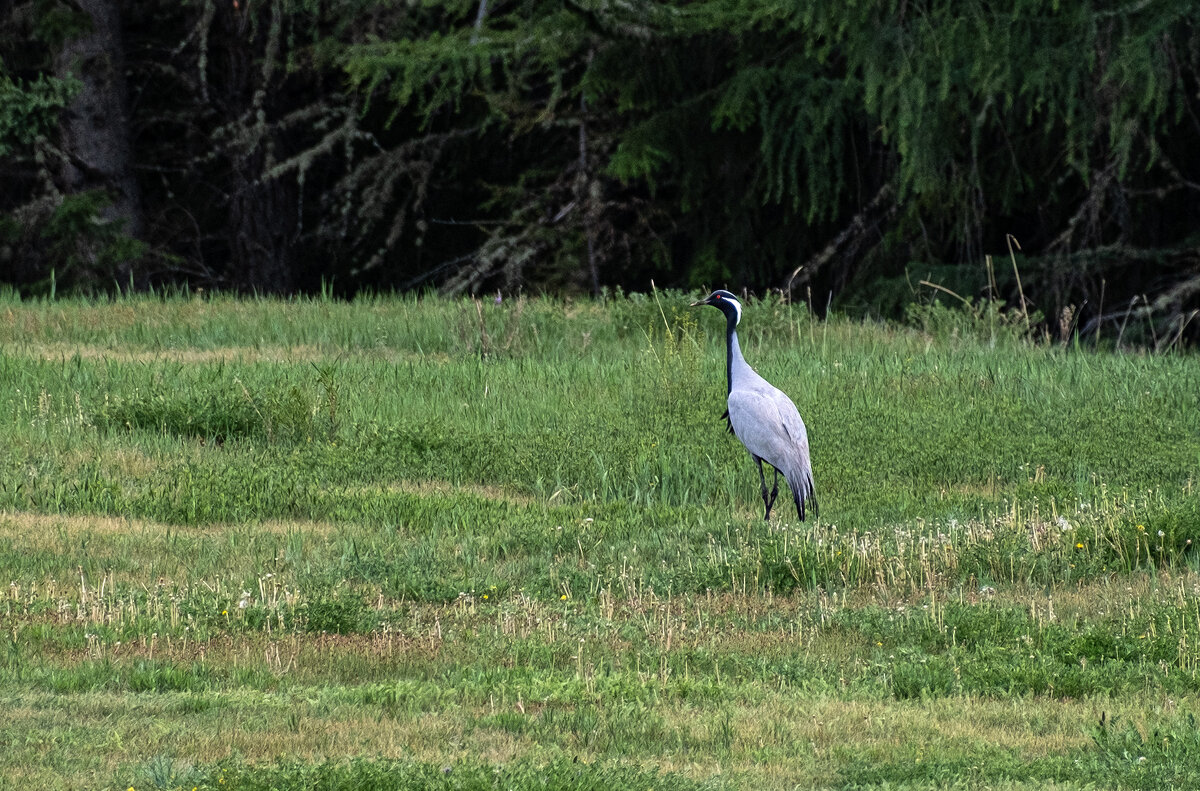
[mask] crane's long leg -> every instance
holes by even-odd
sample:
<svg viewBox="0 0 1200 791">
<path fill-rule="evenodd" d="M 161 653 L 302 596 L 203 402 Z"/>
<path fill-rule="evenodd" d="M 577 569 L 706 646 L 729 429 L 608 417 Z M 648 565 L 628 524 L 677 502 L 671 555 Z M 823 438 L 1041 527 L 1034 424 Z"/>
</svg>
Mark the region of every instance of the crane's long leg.
<svg viewBox="0 0 1200 791">
<path fill-rule="evenodd" d="M 764 520 L 769 521 L 769 514 L 778 493 L 778 470 L 775 470 L 775 482 L 774 490 L 769 493 L 765 481 L 765 477 L 762 467 L 762 461 L 759 457 L 754 457 L 757 464 L 760 476 L 761 490 L 761 494 L 764 502 L 765 510 Z"/>
</svg>

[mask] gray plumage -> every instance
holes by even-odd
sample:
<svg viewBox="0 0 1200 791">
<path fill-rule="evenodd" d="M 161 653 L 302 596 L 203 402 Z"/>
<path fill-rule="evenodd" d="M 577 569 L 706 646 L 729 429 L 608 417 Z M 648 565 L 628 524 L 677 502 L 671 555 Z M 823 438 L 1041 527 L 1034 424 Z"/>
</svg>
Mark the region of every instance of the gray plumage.
<svg viewBox="0 0 1200 791">
<path fill-rule="evenodd" d="M 731 430 L 746 448 L 758 467 L 766 520 L 778 493 L 778 476 L 782 472 L 792 492 L 799 519 L 803 521 L 806 515 L 806 503 L 810 502 L 814 517 L 819 513 L 815 496 L 807 433 L 804 423 L 795 405 L 788 396 L 765 380 L 745 362 L 735 330 L 741 316 L 741 305 L 736 296 L 727 291 L 719 290 L 692 306 L 710 305 L 722 310 L 727 320 L 727 352 L 728 408 L 726 415 Z M 775 469 L 773 489 L 768 493 L 762 466 L 764 460 Z"/>
</svg>

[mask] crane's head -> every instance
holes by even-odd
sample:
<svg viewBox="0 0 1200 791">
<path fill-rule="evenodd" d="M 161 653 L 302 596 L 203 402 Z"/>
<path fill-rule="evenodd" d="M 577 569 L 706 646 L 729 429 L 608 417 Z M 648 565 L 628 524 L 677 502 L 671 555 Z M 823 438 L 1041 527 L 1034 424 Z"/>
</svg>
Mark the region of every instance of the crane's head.
<svg viewBox="0 0 1200 791">
<path fill-rule="evenodd" d="M 711 305 L 721 310 L 725 315 L 731 327 L 736 327 L 740 320 L 742 309 L 740 301 L 734 294 L 725 290 L 717 290 L 703 300 L 692 302 L 691 306 Z"/>
</svg>

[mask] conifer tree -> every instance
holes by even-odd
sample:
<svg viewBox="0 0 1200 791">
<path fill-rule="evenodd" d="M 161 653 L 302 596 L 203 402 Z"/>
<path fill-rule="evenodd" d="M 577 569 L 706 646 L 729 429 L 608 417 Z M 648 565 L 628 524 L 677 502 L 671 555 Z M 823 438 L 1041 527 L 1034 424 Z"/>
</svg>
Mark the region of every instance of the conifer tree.
<svg viewBox="0 0 1200 791">
<path fill-rule="evenodd" d="M 576 292 L 659 284 L 782 290 L 795 297 L 896 316 L 915 296 L 909 283 L 926 277 L 966 296 L 1015 296 L 1009 268 L 984 269 L 986 255 L 1017 254 L 1027 300 L 1051 318 L 1091 331 L 1126 317 L 1129 301 L 1180 324 L 1200 301 L 1200 245 L 1193 225 L 1200 182 L 1200 98 L 1200 11 L 1184 0 L 1065 4 L 1026 0 L 875 0 L 841 5 L 807 0 L 454 0 L 433 4 L 396 4 L 382 0 L 132 0 L 121 8 L 130 83 L 134 170 L 146 209 L 147 280 L 258 291 L 436 287 L 448 293 L 524 288 Z M 0 7 L 0 57 L 11 75 L 0 99 L 0 165 L 15 175 L 0 200 L 0 231 L 36 280 L 48 274 L 50 248 L 60 260 L 116 262 L 132 250 L 91 222 L 115 196 L 103 190 L 72 195 L 60 176 L 64 125 L 50 120 L 67 99 L 44 44 L 69 37 L 78 10 L 64 0 L 16 0 Z M 105 263 L 79 283 L 102 288 Z M 52 229 L 59 246 L 31 243 Z M 37 133 L 14 133 L 27 115 Z"/>
</svg>

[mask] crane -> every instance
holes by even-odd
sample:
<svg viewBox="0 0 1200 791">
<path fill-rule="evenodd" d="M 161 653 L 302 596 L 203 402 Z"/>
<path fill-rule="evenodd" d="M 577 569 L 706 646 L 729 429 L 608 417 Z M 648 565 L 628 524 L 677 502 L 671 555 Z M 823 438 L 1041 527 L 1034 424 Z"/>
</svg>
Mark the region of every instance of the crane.
<svg viewBox="0 0 1200 791">
<path fill-rule="evenodd" d="M 728 419 L 730 431 L 741 441 L 758 467 L 765 512 L 764 519 L 769 520 L 771 509 L 777 496 L 779 474 L 783 474 L 792 492 L 800 521 L 806 518 L 806 502 L 811 501 L 812 514 L 817 517 L 819 508 L 815 495 L 806 428 L 797 408 L 787 395 L 769 383 L 751 368 L 742 355 L 736 332 L 742 313 L 742 304 L 735 295 L 725 290 L 716 290 L 705 299 L 691 303 L 692 307 L 707 305 L 720 309 L 726 318 L 728 399 L 724 417 Z M 769 494 L 762 465 L 764 460 L 774 468 L 774 485 Z"/>
</svg>

